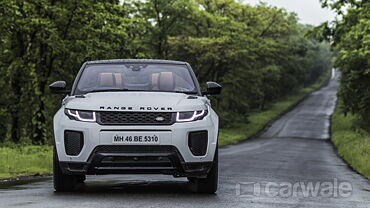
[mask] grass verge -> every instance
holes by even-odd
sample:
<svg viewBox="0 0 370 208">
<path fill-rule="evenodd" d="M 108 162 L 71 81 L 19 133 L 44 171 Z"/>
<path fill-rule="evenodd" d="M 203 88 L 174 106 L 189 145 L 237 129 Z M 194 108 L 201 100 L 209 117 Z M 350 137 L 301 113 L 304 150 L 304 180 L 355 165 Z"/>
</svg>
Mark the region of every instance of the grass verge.
<svg viewBox="0 0 370 208">
<path fill-rule="evenodd" d="M 23 146 L 21 145 L 14 145 L 7 147 L 0 147 L 0 178 L 7 178 L 14 177 L 31 175 L 40 174 L 47 174 L 51 173 L 52 167 L 52 146 L 42 145 L 44 146 L 28 145 Z"/>
<path fill-rule="evenodd" d="M 370 133 L 364 130 L 359 127 L 359 119 L 357 115 L 348 114 L 345 116 L 341 111 L 339 105 L 335 111 L 332 117 L 331 131 L 331 135 L 332 141 L 337 149 L 338 154 L 355 170 L 369 179 L 370 179 Z"/>
<path fill-rule="evenodd" d="M 292 94 L 285 97 L 281 100 L 273 103 L 269 109 L 262 111 L 251 112 L 248 118 L 249 123 L 243 123 L 236 126 L 236 127 L 224 129 L 220 129 L 219 136 L 219 146 L 223 146 L 237 143 L 241 141 L 249 138 L 256 134 L 265 128 L 268 123 L 283 114 L 294 106 L 307 96 L 311 92 L 315 91 L 326 84 L 329 79 L 329 74 L 324 76 L 317 82 L 309 87 L 300 89 L 297 93 Z"/>
</svg>

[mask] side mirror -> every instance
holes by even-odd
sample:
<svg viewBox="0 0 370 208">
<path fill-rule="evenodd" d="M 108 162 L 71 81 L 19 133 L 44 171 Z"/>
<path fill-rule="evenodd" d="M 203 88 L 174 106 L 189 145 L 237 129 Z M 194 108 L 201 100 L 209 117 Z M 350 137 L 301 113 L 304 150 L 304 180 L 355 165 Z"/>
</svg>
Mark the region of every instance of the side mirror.
<svg viewBox="0 0 370 208">
<path fill-rule="evenodd" d="M 222 86 L 215 82 L 208 82 L 206 83 L 207 85 L 207 90 L 203 92 L 202 91 L 202 95 L 219 95 L 221 93 L 222 87 Z"/>
<path fill-rule="evenodd" d="M 66 90 L 66 82 L 64 81 L 57 81 L 49 85 L 50 92 L 54 94 L 69 94 L 70 92 L 70 90 Z"/>
</svg>

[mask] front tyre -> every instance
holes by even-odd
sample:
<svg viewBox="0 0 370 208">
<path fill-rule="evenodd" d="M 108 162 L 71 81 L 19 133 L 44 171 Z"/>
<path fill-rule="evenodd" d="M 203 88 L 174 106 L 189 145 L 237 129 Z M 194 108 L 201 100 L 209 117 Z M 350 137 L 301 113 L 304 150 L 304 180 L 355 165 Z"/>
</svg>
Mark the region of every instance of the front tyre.
<svg viewBox="0 0 370 208">
<path fill-rule="evenodd" d="M 212 167 L 211 168 L 206 177 L 207 178 L 191 178 L 190 182 L 195 186 L 195 192 L 200 193 L 204 193 L 213 194 L 217 191 L 218 185 L 218 147 L 216 147 L 216 150 Z"/>
<path fill-rule="evenodd" d="M 73 191 L 75 186 L 77 183 L 78 182 L 77 177 L 71 175 L 67 175 L 63 173 L 59 165 L 59 162 L 56 150 L 56 149 L 54 146 L 53 153 L 53 176 L 54 188 L 56 192 L 66 192 Z"/>
</svg>

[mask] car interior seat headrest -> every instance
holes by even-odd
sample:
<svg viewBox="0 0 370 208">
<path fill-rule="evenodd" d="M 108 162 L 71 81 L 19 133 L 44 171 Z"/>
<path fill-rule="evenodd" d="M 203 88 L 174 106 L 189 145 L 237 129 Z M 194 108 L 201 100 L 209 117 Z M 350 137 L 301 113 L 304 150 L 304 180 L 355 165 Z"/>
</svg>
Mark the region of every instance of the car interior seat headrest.
<svg viewBox="0 0 370 208">
<path fill-rule="evenodd" d="M 100 87 L 113 87 L 114 85 L 114 80 L 113 73 L 100 73 L 99 76 L 99 83 Z"/>
<path fill-rule="evenodd" d="M 158 84 L 158 88 L 159 90 L 168 91 L 173 91 L 175 86 L 175 82 L 174 77 L 172 72 L 161 72 L 159 75 Z"/>
</svg>

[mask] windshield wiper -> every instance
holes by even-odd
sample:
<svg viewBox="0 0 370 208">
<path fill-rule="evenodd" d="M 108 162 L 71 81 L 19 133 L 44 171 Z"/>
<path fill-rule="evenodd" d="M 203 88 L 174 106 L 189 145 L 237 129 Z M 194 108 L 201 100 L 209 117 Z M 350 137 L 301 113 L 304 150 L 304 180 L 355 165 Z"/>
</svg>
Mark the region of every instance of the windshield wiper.
<svg viewBox="0 0 370 208">
<path fill-rule="evenodd" d="M 97 89 L 85 92 L 87 93 L 100 92 L 115 92 L 124 91 L 128 91 L 130 90 L 125 88 L 121 89 L 117 88 L 113 88 L 111 89 Z"/>
<path fill-rule="evenodd" d="M 176 93 L 193 94 L 197 94 L 197 92 L 191 91 L 167 91 L 151 90 L 133 90 L 124 88 L 122 89 L 117 88 L 114 88 L 110 89 L 97 89 L 85 92 L 87 93 L 102 92 L 113 92 L 128 91 L 132 91 L 149 92 L 165 92 Z"/>
<path fill-rule="evenodd" d="M 191 91 L 168 91 L 171 92 L 178 93 L 191 94 L 197 94 L 197 92 Z"/>
</svg>

